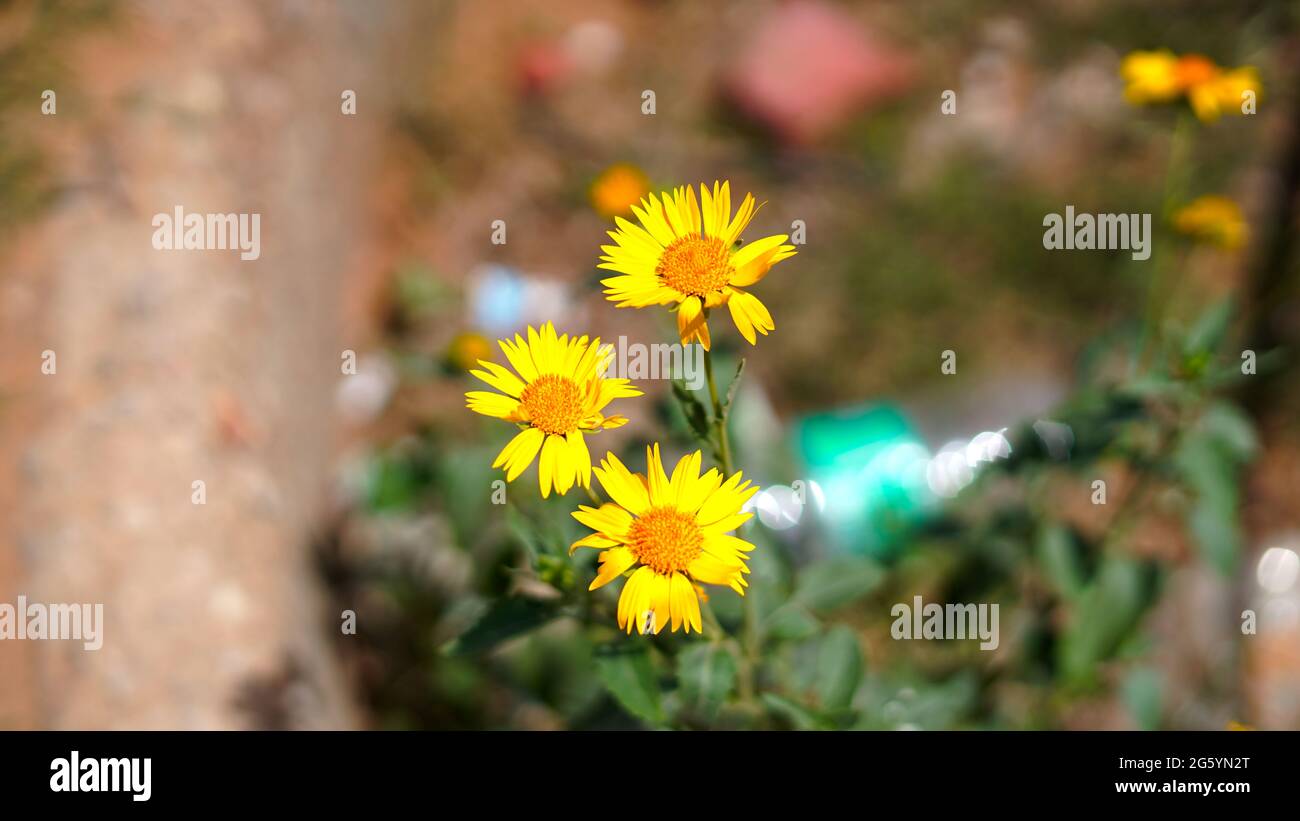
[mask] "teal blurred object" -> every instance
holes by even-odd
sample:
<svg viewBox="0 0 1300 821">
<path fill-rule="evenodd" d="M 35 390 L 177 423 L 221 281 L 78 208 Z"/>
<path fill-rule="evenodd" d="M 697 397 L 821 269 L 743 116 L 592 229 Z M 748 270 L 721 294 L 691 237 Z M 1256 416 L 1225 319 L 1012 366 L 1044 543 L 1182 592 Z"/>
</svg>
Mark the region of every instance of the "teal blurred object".
<svg viewBox="0 0 1300 821">
<path fill-rule="evenodd" d="M 883 559 L 899 554 L 908 532 L 923 519 L 936 500 L 927 483 L 926 472 L 931 453 L 900 409 L 888 404 L 876 404 L 805 416 L 794 424 L 795 448 L 809 473 L 809 478 L 821 488 L 825 505 L 820 518 L 833 545 L 840 550 Z"/>
</svg>

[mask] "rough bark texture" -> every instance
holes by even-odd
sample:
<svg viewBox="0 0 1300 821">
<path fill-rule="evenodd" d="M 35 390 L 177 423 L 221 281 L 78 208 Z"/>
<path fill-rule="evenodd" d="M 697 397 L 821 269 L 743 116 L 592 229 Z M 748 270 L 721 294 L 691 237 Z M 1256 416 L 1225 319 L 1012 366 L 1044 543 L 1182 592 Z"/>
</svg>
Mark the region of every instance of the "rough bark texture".
<svg viewBox="0 0 1300 821">
<path fill-rule="evenodd" d="M 75 45 L 71 55 L 76 92 L 60 93 L 59 113 L 38 124 L 61 193 L 51 209 L 7 250 L 0 286 L 6 393 L 0 455 L 0 601 L 85 602 L 104 604 L 104 647 L 89 653 L 78 642 L 0 641 L 0 727 L 123 728 L 349 727 L 358 721 L 343 678 L 330 654 L 327 630 L 338 629 L 339 614 L 327 612 L 309 563 L 311 530 L 328 501 L 330 461 L 337 438 L 332 411 L 342 349 L 350 348 L 342 304 L 359 268 L 375 117 L 345 117 L 339 109 L 342 89 L 356 89 L 361 112 L 376 98 L 360 85 L 383 54 L 383 8 L 315 3 L 175 3 L 157 0 L 131 4 L 111 30 Z M 180 205 L 188 212 L 261 214 L 261 258 L 242 262 L 236 251 L 157 251 L 151 246 L 153 216 Z M 43 350 L 57 355 L 57 374 L 41 374 Z M 194 481 L 205 482 L 206 504 L 192 503 Z"/>
</svg>

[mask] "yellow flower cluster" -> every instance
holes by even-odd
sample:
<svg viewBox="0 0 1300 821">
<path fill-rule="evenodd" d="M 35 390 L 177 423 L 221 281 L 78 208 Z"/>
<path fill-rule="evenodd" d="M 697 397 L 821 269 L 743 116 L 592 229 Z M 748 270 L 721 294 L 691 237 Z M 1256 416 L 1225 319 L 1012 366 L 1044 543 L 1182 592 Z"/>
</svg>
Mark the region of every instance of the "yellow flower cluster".
<svg viewBox="0 0 1300 821">
<path fill-rule="evenodd" d="M 495 390 L 467 392 L 468 409 L 515 424 L 519 430 L 493 462 L 511 482 L 536 460 L 542 497 L 580 486 L 590 491 L 593 474 L 611 501 L 579 507 L 573 518 L 595 531 L 571 546 L 599 548 L 599 569 L 590 590 L 627 574 L 616 612 L 620 629 L 654 634 L 665 628 L 701 631 L 700 583 L 727 586 L 744 596 L 751 544 L 733 534 L 752 515 L 741 510 L 758 489 L 738 471 L 729 476 L 717 468 L 703 470 L 700 450 L 682 457 L 668 474 L 657 443 L 647 449 L 645 474 L 632 472 L 611 452 L 594 467 L 584 436 L 627 423 L 626 417 L 604 414 L 612 400 L 642 395 L 628 380 L 605 376 L 613 351 L 598 338 L 560 334 L 550 322 L 499 342 L 510 369 L 482 357 L 472 374 Z M 674 306 L 681 343 L 700 342 L 707 353 L 712 343 L 707 322 L 708 310 L 726 305 L 739 332 L 751 345 L 776 327 L 766 307 L 749 290 L 777 263 L 796 254 L 786 235 L 773 235 L 742 245 L 741 235 L 759 208 L 748 193 L 733 216 L 729 182 L 688 187 L 642 196 L 646 180 L 635 168 L 619 167 L 606 172 L 591 189 L 593 206 L 616 220 L 599 267 L 618 274 L 603 281 L 606 297 L 620 307 Z M 620 215 L 629 211 L 638 225 Z"/>
<path fill-rule="evenodd" d="M 1205 122 L 1213 122 L 1223 115 L 1239 115 L 1252 112 L 1261 90 L 1260 80 L 1255 69 L 1250 66 L 1228 69 L 1222 68 L 1206 57 L 1196 54 L 1178 56 L 1168 50 L 1133 52 L 1123 59 L 1120 72 L 1125 82 L 1125 97 L 1131 103 L 1137 105 L 1161 104 L 1186 99 L 1199 119 Z"/>
</svg>

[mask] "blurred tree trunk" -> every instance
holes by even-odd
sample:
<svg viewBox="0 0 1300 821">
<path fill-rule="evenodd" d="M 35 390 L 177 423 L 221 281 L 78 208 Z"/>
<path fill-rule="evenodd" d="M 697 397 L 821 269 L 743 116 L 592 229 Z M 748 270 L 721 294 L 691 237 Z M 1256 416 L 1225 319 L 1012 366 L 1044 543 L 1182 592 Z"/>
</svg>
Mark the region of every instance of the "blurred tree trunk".
<svg viewBox="0 0 1300 821">
<path fill-rule="evenodd" d="M 40 118 L 38 98 L 29 111 L 61 192 L 47 213 L 8 248 L 0 288 L 6 393 L 0 459 L 0 601 L 103 603 L 104 647 L 91 653 L 76 642 L 0 642 L 0 727 L 114 728 L 349 727 L 359 719 L 330 648 L 341 615 L 328 611 L 309 556 L 312 530 L 328 502 L 334 445 L 333 396 L 344 348 L 343 305 L 365 237 L 367 188 L 379 107 L 372 78 L 381 78 L 388 9 L 382 4 L 270 3 L 239 0 L 193 4 L 148 0 L 127 5 L 110 28 L 69 46 L 72 86 L 58 89 L 58 115 Z M 155 251 L 151 219 L 180 205 L 189 213 L 260 213 L 261 257 L 242 262 L 237 251 Z M 357 117 L 341 114 L 342 90 L 357 90 Z M 43 350 L 56 353 L 57 374 L 41 374 Z M 206 504 L 192 503 L 195 481 L 205 482 Z"/>
</svg>

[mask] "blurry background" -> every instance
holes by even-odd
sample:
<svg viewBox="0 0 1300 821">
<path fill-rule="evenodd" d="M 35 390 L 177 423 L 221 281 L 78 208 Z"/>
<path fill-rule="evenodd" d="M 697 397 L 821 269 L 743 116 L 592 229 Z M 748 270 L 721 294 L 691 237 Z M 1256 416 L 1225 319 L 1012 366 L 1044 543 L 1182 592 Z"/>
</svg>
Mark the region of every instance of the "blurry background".
<svg viewBox="0 0 1300 821">
<path fill-rule="evenodd" d="M 105 603 L 104 649 L 57 642 L 0 642 L 0 727 L 797 728 L 1300 728 L 1300 401 L 1291 354 L 1300 333 L 1294 241 L 1300 168 L 1300 2 L 1074 0 L 1051 2 L 568 2 L 0 2 L 0 599 Z M 765 488 L 751 524 L 757 630 L 743 648 L 678 636 L 620 637 L 605 594 L 587 595 L 595 556 L 568 556 L 575 496 L 541 502 L 531 469 L 494 505 L 490 464 L 510 430 L 465 410 L 466 369 L 528 323 L 640 342 L 675 341 L 668 314 L 617 310 L 602 300 L 595 263 L 612 218 L 648 190 L 718 179 L 767 202 L 748 233 L 807 233 L 799 253 L 756 287 L 778 328 L 752 349 L 731 328 L 713 333 L 724 381 L 747 359 L 731 428 L 739 465 Z M 1119 66 L 1126 53 L 1160 47 L 1258 70 L 1264 86 L 1257 114 L 1201 124 L 1181 103 L 1143 109 L 1126 104 Z M 260 212 L 263 254 L 254 262 L 225 251 L 155 252 L 150 218 L 180 204 L 189 212 Z M 1002 643 L 891 641 L 890 607 L 919 595 L 927 602 L 998 602 Z M 1044 250 L 1042 217 L 1070 205 L 1082 213 L 1152 213 L 1153 252 Z M 626 456 L 660 440 L 671 458 L 696 447 L 667 382 L 645 382 L 647 397 L 615 406 L 634 421 L 596 443 Z M 1245 242 L 1205 242 L 1179 229 L 1178 210 L 1205 194 L 1231 198 L 1244 214 Z M 737 597 L 719 590 L 711 602 L 729 629 L 743 621 Z M 57 114 L 41 114 L 45 89 L 57 92 Z M 346 350 L 359 357 L 355 376 L 339 371 Z M 356 114 L 340 111 L 344 90 L 356 92 Z M 57 354 L 57 373 L 41 373 L 44 351 Z M 507 242 L 492 244 L 493 221 L 505 221 Z"/>
</svg>

